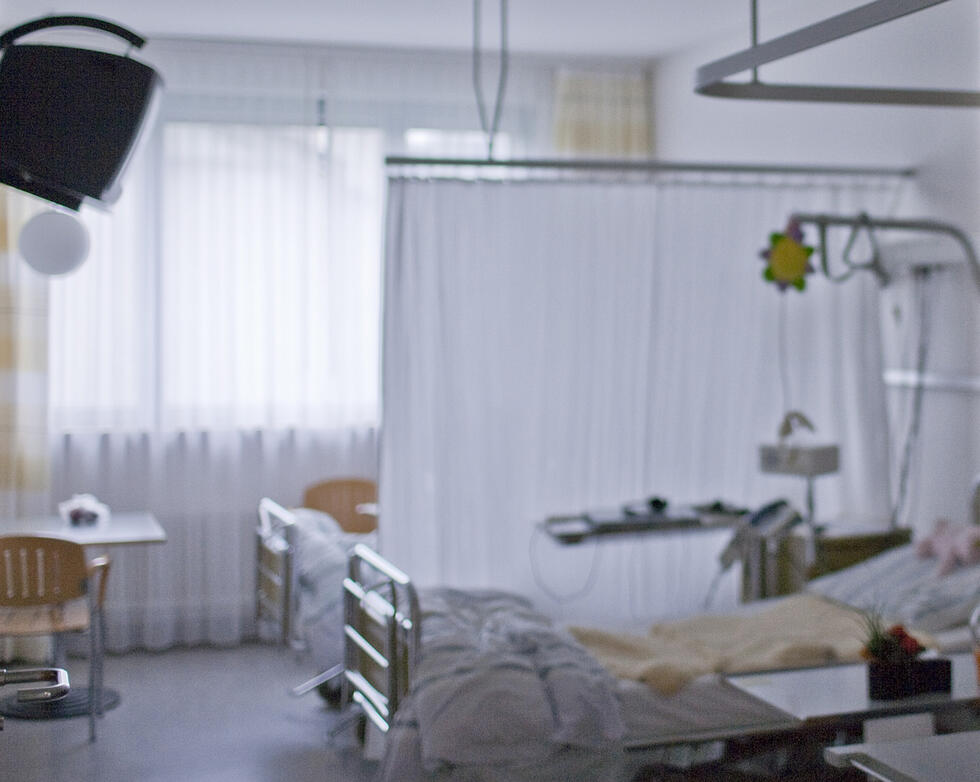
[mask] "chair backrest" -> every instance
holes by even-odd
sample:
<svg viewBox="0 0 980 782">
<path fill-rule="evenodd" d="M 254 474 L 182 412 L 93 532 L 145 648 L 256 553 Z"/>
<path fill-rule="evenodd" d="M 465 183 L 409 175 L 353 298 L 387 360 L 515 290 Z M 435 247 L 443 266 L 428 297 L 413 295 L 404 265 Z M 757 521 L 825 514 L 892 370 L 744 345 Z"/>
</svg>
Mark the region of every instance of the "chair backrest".
<svg viewBox="0 0 980 782">
<path fill-rule="evenodd" d="M 0 606 L 32 606 L 58 604 L 82 597 L 87 593 L 87 566 L 83 547 L 76 543 L 58 538 L 42 536 L 0 536 Z"/>
<path fill-rule="evenodd" d="M 373 531 L 377 526 L 376 516 L 360 513 L 356 510 L 358 505 L 377 502 L 377 487 L 374 481 L 357 478 L 324 480 L 307 488 L 303 496 L 303 506 L 325 512 L 331 515 L 345 532 L 364 533 Z"/>
</svg>

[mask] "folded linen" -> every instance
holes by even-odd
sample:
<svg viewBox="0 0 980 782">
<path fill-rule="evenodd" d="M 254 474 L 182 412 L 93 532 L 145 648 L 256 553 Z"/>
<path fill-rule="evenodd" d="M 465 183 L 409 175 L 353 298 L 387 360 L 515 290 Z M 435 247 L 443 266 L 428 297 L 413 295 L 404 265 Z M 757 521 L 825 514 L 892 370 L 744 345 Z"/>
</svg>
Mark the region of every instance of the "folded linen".
<svg viewBox="0 0 980 782">
<path fill-rule="evenodd" d="M 645 636 L 614 633 L 588 628 L 572 628 L 571 632 L 615 676 L 644 682 L 665 696 L 675 694 L 694 678 L 709 673 L 737 673 L 858 661 L 863 643 L 863 618 L 861 612 L 814 595 L 800 594 L 782 599 L 769 609 L 750 615 L 708 615 L 654 625 Z"/>
</svg>

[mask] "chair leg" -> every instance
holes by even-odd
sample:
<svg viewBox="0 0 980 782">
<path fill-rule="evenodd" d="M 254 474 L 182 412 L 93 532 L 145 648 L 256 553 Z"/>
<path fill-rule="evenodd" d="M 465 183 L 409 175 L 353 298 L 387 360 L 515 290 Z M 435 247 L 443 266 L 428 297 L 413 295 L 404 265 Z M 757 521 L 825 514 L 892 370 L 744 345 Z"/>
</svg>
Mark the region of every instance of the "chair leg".
<svg viewBox="0 0 980 782">
<path fill-rule="evenodd" d="M 89 742 L 96 742 L 96 728 L 95 724 L 97 708 L 101 712 L 101 698 L 97 691 L 98 674 L 97 669 L 98 664 L 97 655 L 97 623 L 94 617 L 89 626 L 89 673 L 88 678 Z"/>
<path fill-rule="evenodd" d="M 104 663 L 105 641 L 105 624 L 104 615 L 100 609 L 97 615 L 95 626 L 98 636 L 96 648 L 96 656 L 95 660 L 97 664 L 96 668 L 97 676 L 96 686 L 97 690 L 97 713 L 100 718 L 104 715 Z"/>
<path fill-rule="evenodd" d="M 55 633 L 51 639 L 51 663 L 53 667 L 66 668 L 66 659 L 65 644 L 61 633 Z"/>
</svg>

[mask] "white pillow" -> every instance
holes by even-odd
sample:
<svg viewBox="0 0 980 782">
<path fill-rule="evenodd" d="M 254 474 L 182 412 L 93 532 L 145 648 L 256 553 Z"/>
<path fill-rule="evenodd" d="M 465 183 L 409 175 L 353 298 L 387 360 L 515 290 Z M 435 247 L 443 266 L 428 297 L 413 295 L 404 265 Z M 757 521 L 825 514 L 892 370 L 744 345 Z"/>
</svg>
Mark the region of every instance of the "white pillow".
<svg viewBox="0 0 980 782">
<path fill-rule="evenodd" d="M 980 564 L 959 567 L 945 575 L 938 575 L 936 559 L 919 557 L 913 543 L 883 553 L 852 567 L 814 580 L 807 585 L 806 590 L 860 609 L 878 611 L 886 620 L 902 623 L 913 629 L 931 633 L 966 624 L 973 609 L 980 601 Z"/>
<path fill-rule="evenodd" d="M 301 535 L 321 533 L 329 535 L 342 532 L 342 530 L 338 522 L 328 513 L 314 509 L 300 507 L 291 510 Z"/>
</svg>

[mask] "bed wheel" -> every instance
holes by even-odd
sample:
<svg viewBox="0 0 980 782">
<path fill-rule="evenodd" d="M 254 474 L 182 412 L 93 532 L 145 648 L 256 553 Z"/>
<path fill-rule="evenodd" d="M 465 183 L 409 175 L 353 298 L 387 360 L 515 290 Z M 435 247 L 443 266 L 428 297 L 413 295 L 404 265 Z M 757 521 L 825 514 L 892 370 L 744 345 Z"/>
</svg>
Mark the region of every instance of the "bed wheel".
<svg viewBox="0 0 980 782">
<path fill-rule="evenodd" d="M 340 683 L 335 681 L 328 681 L 320 684 L 316 688 L 319 695 L 330 709 L 339 711 L 342 707 L 342 689 Z"/>
</svg>

